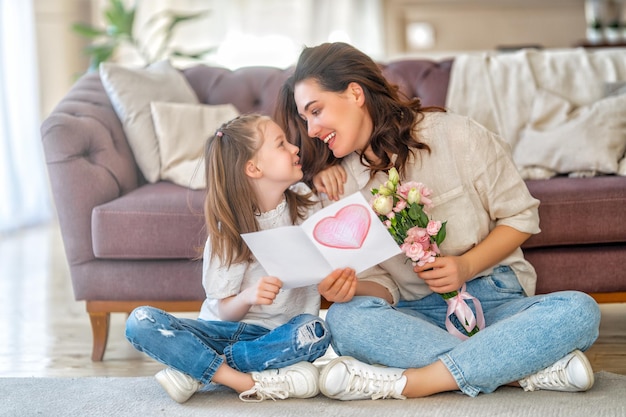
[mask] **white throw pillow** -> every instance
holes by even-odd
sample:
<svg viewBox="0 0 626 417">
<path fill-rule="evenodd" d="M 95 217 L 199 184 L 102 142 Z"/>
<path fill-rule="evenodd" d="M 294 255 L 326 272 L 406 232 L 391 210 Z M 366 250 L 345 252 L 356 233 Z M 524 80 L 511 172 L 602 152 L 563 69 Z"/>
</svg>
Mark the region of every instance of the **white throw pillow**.
<svg viewBox="0 0 626 417">
<path fill-rule="evenodd" d="M 514 160 L 521 172 L 530 167 L 539 167 L 562 174 L 594 171 L 600 173 L 613 174 L 618 172 L 618 162 L 622 157 L 626 148 L 626 95 L 604 98 L 589 105 L 576 108 L 564 98 L 544 90 L 540 90 L 534 100 L 530 122 L 522 132 L 513 153 Z"/>
<path fill-rule="evenodd" d="M 201 189 L 206 188 L 204 169 L 204 148 L 207 138 L 212 135 L 225 122 L 237 117 L 239 113 L 232 104 L 218 105 L 187 104 L 163 102 L 151 102 L 151 109 L 160 155 L 160 169 L 159 178 L 193 189 Z"/>
<path fill-rule="evenodd" d="M 131 68 L 112 63 L 105 62 L 100 65 L 100 74 L 102 82 L 118 116 L 122 122 L 127 139 L 138 165 L 146 180 L 152 183 L 158 181 L 160 170 L 160 160 L 157 141 L 151 116 L 150 101 L 162 101 L 186 103 L 199 103 L 197 96 L 180 71 L 170 65 L 169 61 L 165 60 L 153 64 L 146 68 Z"/>
</svg>

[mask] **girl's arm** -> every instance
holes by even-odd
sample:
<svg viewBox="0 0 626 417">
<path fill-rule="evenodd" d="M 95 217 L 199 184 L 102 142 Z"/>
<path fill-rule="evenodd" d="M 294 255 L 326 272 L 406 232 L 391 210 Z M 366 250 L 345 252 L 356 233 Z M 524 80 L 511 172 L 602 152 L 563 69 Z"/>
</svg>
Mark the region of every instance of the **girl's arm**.
<svg viewBox="0 0 626 417">
<path fill-rule="evenodd" d="M 429 263 L 423 266 L 413 268 L 420 278 L 424 280 L 433 292 L 442 293 L 456 291 L 466 282 L 480 272 L 499 263 L 509 255 L 531 236 L 531 234 L 519 231 L 509 226 L 501 225 L 495 227 L 484 240 L 462 255 L 437 257 L 433 263 Z"/>
<path fill-rule="evenodd" d="M 267 276 L 263 276 L 258 282 L 256 286 L 249 287 L 242 291 L 238 294 L 230 297 L 225 298 L 219 301 L 219 314 L 221 319 L 225 321 L 241 321 L 248 312 L 251 306 L 256 305 L 268 305 L 272 304 L 283 285 L 281 280 L 275 277 Z"/>
<path fill-rule="evenodd" d="M 345 192 L 343 186 L 347 179 L 346 173 L 344 169 L 341 165 L 333 165 L 317 173 L 313 178 L 313 185 L 317 192 L 318 193 L 325 193 L 331 201 L 338 201 L 340 196 Z"/>
</svg>

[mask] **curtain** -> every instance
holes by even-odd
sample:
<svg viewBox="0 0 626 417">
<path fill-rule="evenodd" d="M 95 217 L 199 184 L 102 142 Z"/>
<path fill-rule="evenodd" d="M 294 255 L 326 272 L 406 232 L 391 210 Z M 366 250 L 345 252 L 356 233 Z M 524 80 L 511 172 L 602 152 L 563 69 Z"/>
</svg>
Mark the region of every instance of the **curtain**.
<svg viewBox="0 0 626 417">
<path fill-rule="evenodd" d="M 375 59 L 382 59 L 384 54 L 382 1 L 377 0 L 169 0 L 139 0 L 136 19 L 138 37 L 148 37 L 149 33 L 144 26 L 156 14 L 166 9 L 182 12 L 209 11 L 205 18 L 179 26 L 179 31 L 173 36 L 176 46 L 189 51 L 203 50 L 207 47 L 217 47 L 216 52 L 206 57 L 207 63 L 233 69 L 244 66 L 259 65 L 286 67 L 294 64 L 304 46 L 312 46 L 329 41 L 342 41 L 352 44 Z M 132 55 L 121 58 L 122 63 L 132 61 Z M 185 62 L 177 59 L 177 66 L 185 66 Z"/>
<path fill-rule="evenodd" d="M 39 94 L 33 5 L 31 0 L 0 0 L 0 233 L 16 230 L 23 227 L 38 224 L 51 219 L 51 204 L 39 132 L 40 118 Z"/>
</svg>

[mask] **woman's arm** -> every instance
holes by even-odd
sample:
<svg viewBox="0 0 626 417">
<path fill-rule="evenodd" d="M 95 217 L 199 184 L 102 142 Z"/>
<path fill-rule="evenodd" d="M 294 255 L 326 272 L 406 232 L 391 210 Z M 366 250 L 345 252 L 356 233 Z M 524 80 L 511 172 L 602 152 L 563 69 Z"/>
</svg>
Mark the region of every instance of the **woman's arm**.
<svg viewBox="0 0 626 417">
<path fill-rule="evenodd" d="M 413 269 L 427 284 L 434 292 L 441 293 L 456 291 L 465 283 L 481 271 L 498 264 L 530 237 L 530 233 L 521 232 L 509 226 L 501 225 L 494 228 L 484 240 L 462 255 L 437 257 L 433 263 L 429 263 L 423 266 L 417 266 Z"/>
</svg>

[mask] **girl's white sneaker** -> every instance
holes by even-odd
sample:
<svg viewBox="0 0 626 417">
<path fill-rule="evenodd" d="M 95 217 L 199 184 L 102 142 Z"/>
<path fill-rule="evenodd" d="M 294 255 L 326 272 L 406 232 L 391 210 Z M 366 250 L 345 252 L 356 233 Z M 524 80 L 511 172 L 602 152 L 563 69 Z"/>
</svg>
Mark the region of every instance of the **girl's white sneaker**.
<svg viewBox="0 0 626 417">
<path fill-rule="evenodd" d="M 172 368 L 165 368 L 156 374 L 155 377 L 164 390 L 169 394 L 172 399 L 179 403 L 184 403 L 202 386 L 201 382 L 186 374 Z"/>
<path fill-rule="evenodd" d="M 269 399 L 306 398 L 314 397 L 319 394 L 319 371 L 316 366 L 309 362 L 304 361 L 279 369 L 270 369 L 263 371 L 250 373 L 256 384 L 249 390 L 242 392 L 239 396 L 242 401 L 251 402 L 258 402 Z"/>
</svg>

